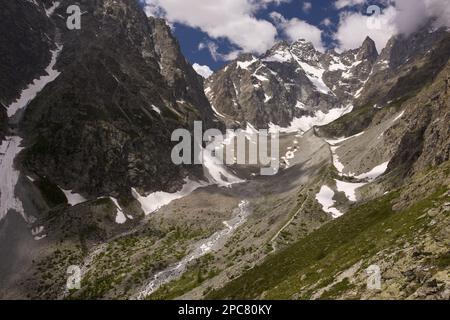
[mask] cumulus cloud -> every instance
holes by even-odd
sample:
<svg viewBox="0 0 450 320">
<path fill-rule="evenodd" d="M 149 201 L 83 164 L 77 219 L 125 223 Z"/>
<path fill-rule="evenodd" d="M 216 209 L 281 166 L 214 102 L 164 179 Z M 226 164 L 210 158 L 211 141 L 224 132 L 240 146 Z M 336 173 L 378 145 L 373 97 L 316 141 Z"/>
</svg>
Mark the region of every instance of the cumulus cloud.
<svg viewBox="0 0 450 320">
<path fill-rule="evenodd" d="M 346 7 L 349 7 L 363 4 L 367 1 L 365 0 L 336 0 L 334 4 L 337 9 L 342 9 Z"/>
<path fill-rule="evenodd" d="M 367 36 L 373 39 L 376 44 L 378 51 L 381 51 L 385 46 L 391 37 L 397 34 L 397 29 L 394 22 L 396 11 L 394 7 L 389 7 L 378 16 L 376 21 L 370 19 L 375 19 L 359 13 L 354 13 L 346 12 L 341 14 L 339 26 L 334 38 L 339 44 L 339 50 L 345 50 L 359 48 Z"/>
<path fill-rule="evenodd" d="M 267 7 L 270 4 L 279 4 L 291 0 L 226 0 L 216 1 L 194 0 L 146 0 L 147 5 L 146 12 L 149 15 L 156 15 L 160 17 L 164 17 L 170 23 L 178 23 L 199 29 L 208 34 L 212 39 L 226 38 L 234 45 L 239 47 L 245 52 L 263 53 L 272 46 L 275 41 L 277 35 L 277 31 L 274 25 L 266 20 L 257 18 L 255 14 L 260 10 Z"/>
<path fill-rule="evenodd" d="M 236 59 L 242 51 L 243 50 L 233 50 L 228 53 L 223 53 L 219 52 L 219 49 L 217 44 L 211 41 L 206 41 L 201 43 L 200 43 L 198 47 L 199 50 L 207 49 L 210 53 L 212 57 L 215 61 L 227 61 Z"/>
<path fill-rule="evenodd" d="M 400 34 L 408 35 L 416 31 L 432 18 L 434 22 L 435 27 L 450 26 L 450 7 L 447 0 L 380 0 L 379 3 L 383 4 L 386 8 L 373 16 L 368 17 L 369 12 L 352 12 L 345 11 L 340 14 L 340 21 L 337 32 L 335 33 L 334 38 L 339 44 L 339 50 L 353 49 L 359 47 L 366 36 L 370 36 L 375 42 L 379 51 L 383 49 L 390 38 L 395 35 Z M 355 0 L 339 0 L 335 2 L 335 6 L 343 8 L 347 6 L 355 6 L 365 1 Z"/>
<path fill-rule="evenodd" d="M 448 0 L 395 0 L 394 4 L 397 10 L 395 23 L 399 33 L 405 34 L 409 34 L 415 31 L 431 18 L 437 19 L 434 21 L 435 27 L 450 26 L 450 6 Z"/>
<path fill-rule="evenodd" d="M 206 79 L 210 77 L 213 73 L 209 66 L 205 65 L 201 65 L 197 63 L 194 63 L 193 66 L 194 70 L 200 75 L 204 78 Z"/>
<path fill-rule="evenodd" d="M 314 45 L 317 50 L 324 51 L 324 46 L 322 40 L 322 32 L 319 28 L 297 18 L 287 19 L 284 16 L 277 12 L 272 12 L 270 15 L 273 20 L 276 24 L 279 29 L 288 37 L 290 41 L 295 41 L 299 39 L 304 39 L 310 42 Z"/>
</svg>

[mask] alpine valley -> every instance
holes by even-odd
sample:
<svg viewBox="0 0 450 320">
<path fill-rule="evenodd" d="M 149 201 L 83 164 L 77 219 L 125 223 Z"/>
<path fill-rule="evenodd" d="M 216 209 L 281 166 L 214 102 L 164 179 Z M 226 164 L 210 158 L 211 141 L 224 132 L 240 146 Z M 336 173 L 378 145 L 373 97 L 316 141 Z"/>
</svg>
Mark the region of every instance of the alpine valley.
<svg viewBox="0 0 450 320">
<path fill-rule="evenodd" d="M 5 0 L 0 15 L 0 299 L 450 299 L 450 28 L 435 28 L 432 19 L 412 34 L 394 36 L 380 53 L 369 36 L 358 49 L 340 52 L 334 50 L 318 51 L 310 42 L 300 39 L 292 43 L 280 41 L 263 55 L 242 54 L 206 79 L 197 74 L 182 53 L 179 44 L 165 20 L 146 16 L 137 0 L 78 0 L 83 16 L 80 30 L 69 30 L 66 25 L 68 0 Z M 181 128 L 193 133 L 195 121 L 201 121 L 204 128 L 241 129 L 250 134 L 260 128 L 280 133 L 279 171 L 273 175 L 260 175 L 260 165 L 221 165 L 209 160 L 200 165 L 175 165 L 171 160 L 173 130 Z M 367 288 L 369 266 L 379 267 L 382 288 Z M 79 270 L 80 286 L 66 286 L 73 274 L 67 270 Z"/>
</svg>

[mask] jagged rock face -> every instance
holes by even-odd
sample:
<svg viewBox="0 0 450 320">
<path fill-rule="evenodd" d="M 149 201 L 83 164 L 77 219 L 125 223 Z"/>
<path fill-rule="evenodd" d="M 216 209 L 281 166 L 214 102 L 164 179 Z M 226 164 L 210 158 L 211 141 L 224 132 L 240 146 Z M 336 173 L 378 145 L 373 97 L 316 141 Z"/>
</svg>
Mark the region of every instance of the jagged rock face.
<svg viewBox="0 0 450 320">
<path fill-rule="evenodd" d="M 402 138 L 395 154 L 390 164 L 391 169 L 401 167 L 405 173 L 410 174 L 432 167 L 436 167 L 445 162 L 450 160 L 450 92 L 448 85 L 450 70 L 450 62 L 446 66 L 439 74 L 430 86 L 426 86 L 417 96 L 409 100 L 406 104 L 405 114 L 401 122 L 400 126 L 404 128 L 404 132 Z"/>
<path fill-rule="evenodd" d="M 23 152 L 22 163 L 29 172 L 46 177 L 65 189 L 72 189 L 90 196 L 109 194 L 129 194 L 132 186 L 144 192 L 159 190 L 173 191 L 181 185 L 183 179 L 190 171 L 200 175 L 201 168 L 175 166 L 171 161 L 171 133 L 178 128 L 190 128 L 195 120 L 213 119 L 213 115 L 208 102 L 203 92 L 201 80 L 182 56 L 177 43 L 170 33 L 170 29 L 163 21 L 147 18 L 136 1 L 105 0 L 101 1 L 81 1 L 82 12 L 81 30 L 67 30 L 65 20 L 57 17 L 64 16 L 70 1 L 62 1 L 51 18 L 56 25 L 63 48 L 55 68 L 62 73 L 57 79 L 46 87 L 27 109 L 21 125 L 28 148 Z"/>
<path fill-rule="evenodd" d="M 0 12 L 0 23 L 2 32 L 0 34 L 0 55 L 1 59 L 0 68 L 0 104 L 7 106 L 16 98 L 19 92 L 23 89 L 34 79 L 42 74 L 50 58 L 50 49 L 53 45 L 51 38 L 53 38 L 53 32 L 52 23 L 47 17 L 44 6 L 42 2 L 22 1 L 5 1 Z"/>
<path fill-rule="evenodd" d="M 425 83 L 430 83 L 445 65 L 450 55 L 447 43 L 449 40 L 449 34 L 445 27 L 438 30 L 432 30 L 425 28 L 407 37 L 401 35 L 392 37 L 374 64 L 372 73 L 364 88 L 358 96 L 355 105 L 359 106 L 363 106 L 368 104 L 382 106 L 388 102 L 402 97 L 414 95 Z"/>
<path fill-rule="evenodd" d="M 367 37 L 360 48 L 358 49 L 346 51 L 339 55 L 331 51 L 326 59 L 329 65 L 328 71 L 324 73 L 324 81 L 331 87 L 333 91 L 341 100 L 353 103 L 354 98 L 358 97 L 370 75 L 374 64 L 378 57 L 378 53 L 374 41 Z"/>
<path fill-rule="evenodd" d="M 319 111 L 326 113 L 331 109 L 343 107 L 352 102 L 352 97 L 362 88 L 370 73 L 373 65 L 378 55 L 374 42 L 370 39 L 366 39 L 361 49 L 348 51 L 341 54 L 331 51 L 324 53 L 317 51 L 312 44 L 303 40 L 299 40 L 291 45 L 285 42 L 281 42 L 276 45 L 264 55 L 258 58 L 248 54 L 243 55 L 209 78 L 205 85 L 205 91 L 211 103 L 220 117 L 227 120 L 231 119 L 241 126 L 248 122 L 258 127 L 266 127 L 271 123 L 282 126 L 288 126 L 294 118 L 311 115 Z"/>
</svg>

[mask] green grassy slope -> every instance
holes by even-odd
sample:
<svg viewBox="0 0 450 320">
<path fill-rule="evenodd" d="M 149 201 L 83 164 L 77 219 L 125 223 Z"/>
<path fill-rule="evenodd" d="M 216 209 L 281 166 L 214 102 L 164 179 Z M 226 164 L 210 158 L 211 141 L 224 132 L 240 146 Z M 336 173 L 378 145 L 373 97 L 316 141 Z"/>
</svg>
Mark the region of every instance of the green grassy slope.
<svg viewBox="0 0 450 320">
<path fill-rule="evenodd" d="M 357 285 L 361 287 L 366 283 L 351 283 L 347 277 L 337 281 L 335 276 L 360 262 L 362 271 L 370 265 L 369 261 L 378 253 L 384 250 L 399 248 L 399 243 L 414 242 L 419 235 L 432 232 L 430 228 L 432 218 L 425 214 L 429 209 L 438 207 L 448 200 L 448 185 L 441 186 L 442 181 L 430 179 L 429 194 L 421 198 L 417 198 L 408 208 L 398 211 L 393 211 L 393 203 L 398 202 L 402 194 L 407 188 L 393 192 L 375 200 L 370 201 L 352 210 L 342 217 L 327 224 L 285 250 L 268 257 L 264 263 L 245 273 L 240 277 L 230 282 L 221 289 L 212 292 L 205 298 L 212 299 L 293 299 L 330 298 L 341 297 L 342 293 L 351 290 L 358 291 Z M 448 268 L 448 263 L 444 263 L 440 268 Z M 313 294 L 323 289 L 318 297 Z M 354 298 L 360 298 L 357 294 Z"/>
</svg>

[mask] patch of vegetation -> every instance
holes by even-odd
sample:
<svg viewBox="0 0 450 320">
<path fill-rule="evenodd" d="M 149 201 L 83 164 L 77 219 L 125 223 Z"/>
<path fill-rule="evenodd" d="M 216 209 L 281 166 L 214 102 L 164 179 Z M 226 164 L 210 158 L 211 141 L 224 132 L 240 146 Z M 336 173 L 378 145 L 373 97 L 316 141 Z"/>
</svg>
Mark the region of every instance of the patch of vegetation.
<svg viewBox="0 0 450 320">
<path fill-rule="evenodd" d="M 366 261 L 377 253 L 393 245 L 400 238 L 412 241 L 415 235 L 415 230 L 427 230 L 429 218 L 419 219 L 428 208 L 432 208 L 442 200 L 441 196 L 447 189 L 442 187 L 428 197 L 418 201 L 409 208 L 400 212 L 392 211 L 392 201 L 399 197 L 400 192 L 393 192 L 378 199 L 370 201 L 351 210 L 339 219 L 333 220 L 286 249 L 268 257 L 264 263 L 246 272 L 240 277 L 230 282 L 221 289 L 209 293 L 206 298 L 211 299 L 255 299 L 259 298 L 276 299 L 289 299 L 296 296 L 302 299 L 310 299 L 317 289 L 326 287 L 332 282 L 336 275 L 361 261 Z M 350 288 L 350 283 L 344 281 L 335 285 L 324 294 L 322 298 L 330 298 Z M 442 264 L 446 264 L 447 258 L 443 257 Z"/>
<path fill-rule="evenodd" d="M 448 253 L 443 254 L 436 259 L 435 263 L 437 267 L 443 269 L 447 269 L 450 265 L 450 252 L 446 252 Z"/>
<path fill-rule="evenodd" d="M 339 296 L 339 293 L 344 292 L 352 288 L 354 285 L 351 284 L 349 278 L 344 278 L 343 280 L 335 284 L 321 295 L 320 299 L 326 300 L 330 300 L 334 298 Z"/>
<path fill-rule="evenodd" d="M 220 271 L 214 267 L 210 267 L 210 263 L 215 259 L 211 253 L 200 258 L 191 266 L 189 266 L 187 271 L 180 278 L 165 285 L 149 296 L 145 298 L 149 300 L 167 300 L 174 299 L 197 287 L 207 280 L 216 276 Z"/>
</svg>

